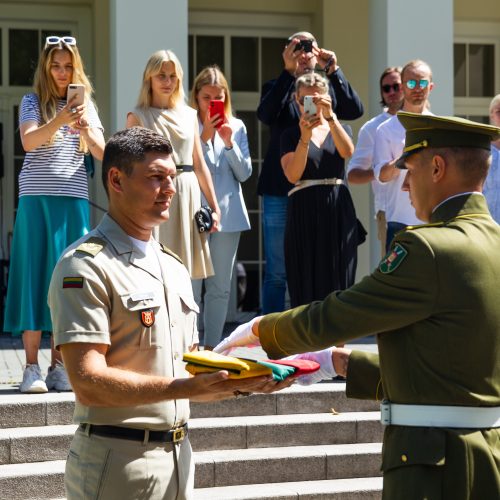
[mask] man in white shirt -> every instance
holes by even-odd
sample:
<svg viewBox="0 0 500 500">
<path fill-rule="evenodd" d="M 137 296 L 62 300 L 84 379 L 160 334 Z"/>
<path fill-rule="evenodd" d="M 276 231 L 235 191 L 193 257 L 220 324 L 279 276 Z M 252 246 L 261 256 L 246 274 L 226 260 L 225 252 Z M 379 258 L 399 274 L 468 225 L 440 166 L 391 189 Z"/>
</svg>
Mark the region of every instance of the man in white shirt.
<svg viewBox="0 0 500 500">
<path fill-rule="evenodd" d="M 385 253 L 386 237 L 385 196 L 384 191 L 386 186 L 375 180 L 373 168 L 375 134 L 378 126 L 394 115 L 401 107 L 403 99 L 403 92 L 401 82 L 401 67 L 388 67 L 383 72 L 380 79 L 381 104 L 384 108 L 383 112 L 366 122 L 361 128 L 358 135 L 358 139 L 354 153 L 349 163 L 347 173 L 348 181 L 352 184 L 363 184 L 371 182 L 374 199 L 375 216 L 377 221 L 377 236 L 381 243 L 381 249 L 382 257 Z"/>
<path fill-rule="evenodd" d="M 401 190 L 407 172 L 396 168 L 396 161 L 401 155 L 403 151 L 405 138 L 405 130 L 395 115 L 379 126 L 376 133 L 374 155 L 374 175 L 377 180 L 387 186 L 385 190 L 385 202 L 387 224 L 386 251 L 388 251 L 395 233 L 409 225 L 421 224 L 422 220 L 418 219 L 412 206 L 407 192 Z M 431 114 L 426 110 L 429 106 L 428 98 L 433 87 L 431 66 L 421 60 L 412 60 L 405 65 L 401 73 L 403 89 L 403 103 L 402 110 L 422 114 Z"/>
<path fill-rule="evenodd" d="M 483 187 L 483 193 L 486 198 L 490 212 L 495 221 L 500 224 L 500 138 L 491 143 L 491 147 L 492 157 L 489 172 Z M 492 100 L 489 107 L 490 123 L 500 128 L 500 94 L 497 94 Z"/>
</svg>

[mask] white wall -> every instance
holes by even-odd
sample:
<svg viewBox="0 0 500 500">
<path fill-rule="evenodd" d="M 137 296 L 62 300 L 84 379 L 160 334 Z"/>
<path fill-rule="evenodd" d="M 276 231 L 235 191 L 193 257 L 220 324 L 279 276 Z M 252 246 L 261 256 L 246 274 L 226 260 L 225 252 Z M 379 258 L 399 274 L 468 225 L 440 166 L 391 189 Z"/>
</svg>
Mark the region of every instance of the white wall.
<svg viewBox="0 0 500 500">
<path fill-rule="evenodd" d="M 183 67 L 187 69 L 188 57 L 188 0 L 167 1 L 163 0 L 150 0 L 146 2 L 134 0 L 110 0 L 110 46 L 111 76 L 110 80 L 111 90 L 110 95 L 111 133 L 124 128 L 127 112 L 133 109 L 137 100 L 143 71 L 148 58 L 154 52 L 161 49 L 172 49 L 178 57 Z"/>
</svg>

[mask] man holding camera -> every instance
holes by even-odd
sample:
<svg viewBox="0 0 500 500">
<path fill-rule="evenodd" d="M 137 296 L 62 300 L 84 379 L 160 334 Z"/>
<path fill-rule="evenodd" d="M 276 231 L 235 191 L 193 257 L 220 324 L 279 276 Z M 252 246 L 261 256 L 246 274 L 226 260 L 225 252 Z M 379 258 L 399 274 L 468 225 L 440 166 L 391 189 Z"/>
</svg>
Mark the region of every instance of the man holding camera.
<svg viewBox="0 0 500 500">
<path fill-rule="evenodd" d="M 280 134 L 286 129 L 299 123 L 300 111 L 294 99 L 294 88 L 295 78 L 313 70 L 318 66 L 326 75 L 330 84 L 329 93 L 332 99 L 332 107 L 338 118 L 352 120 L 363 115 L 363 106 L 357 94 L 352 88 L 337 63 L 337 58 L 334 52 L 319 47 L 313 35 L 307 32 L 298 32 L 290 37 L 283 51 L 284 68 L 278 78 L 267 82 L 263 86 L 257 113 L 259 120 L 270 127 L 270 138 L 267 152 L 263 162 L 258 185 L 258 194 L 263 197 L 263 222 L 266 269 L 263 288 L 262 313 L 283 311 L 286 288 L 286 276 L 284 258 L 284 235 L 288 200 L 287 192 L 294 187 L 285 177 L 280 162 Z"/>
</svg>

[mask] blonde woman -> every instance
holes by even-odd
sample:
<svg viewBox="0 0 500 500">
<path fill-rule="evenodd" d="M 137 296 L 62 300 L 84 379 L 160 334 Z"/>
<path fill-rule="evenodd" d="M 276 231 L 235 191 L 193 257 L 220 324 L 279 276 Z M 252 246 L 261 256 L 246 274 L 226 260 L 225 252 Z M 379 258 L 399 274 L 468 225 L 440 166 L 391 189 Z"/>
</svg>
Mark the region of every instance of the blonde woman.
<svg viewBox="0 0 500 500">
<path fill-rule="evenodd" d="M 160 242 L 166 245 L 181 258 L 193 279 L 205 278 L 214 274 L 206 234 L 198 232 L 194 217 L 195 212 L 200 208 L 201 198 L 200 188 L 213 212 L 214 225 L 212 231 L 219 231 L 220 212 L 210 173 L 204 161 L 200 143 L 196 111 L 185 104 L 182 83 L 183 71 L 179 61 L 171 50 L 161 50 L 154 53 L 149 59 L 144 70 L 141 90 L 136 108 L 127 115 L 126 127 L 142 126 L 153 130 L 169 139 L 174 149 L 174 158 L 177 168 L 175 186 L 177 193 L 171 202 L 169 222 L 160 226 L 157 236 Z"/>
<path fill-rule="evenodd" d="M 34 78 L 34 92 L 25 95 L 21 102 L 19 116 L 21 142 L 26 153 L 19 179 L 19 202 L 14 230 L 6 305 L 4 330 L 18 336 L 22 331 L 26 363 L 20 390 L 28 393 L 45 392 L 49 389 L 71 390 L 60 356 L 56 350 L 52 349 L 52 360 L 46 380 L 43 380 L 38 362 L 38 354 L 42 330 L 50 332 L 52 328 L 47 301 L 47 293 L 53 268 L 62 252 L 67 246 L 89 231 L 88 181 L 84 164 L 84 154 L 89 153 L 102 160 L 104 141 L 101 124 L 91 97 L 93 90 L 84 70 L 75 37 L 49 36 L 41 53 Z M 85 88 L 85 103 L 78 106 L 66 100 L 68 86 L 72 83 L 83 84 Z"/>
<path fill-rule="evenodd" d="M 192 87 L 190 105 L 198 111 L 198 122 L 204 159 L 210 171 L 221 211 L 220 232 L 210 234 L 208 238 L 215 275 L 203 280 L 193 281 L 193 289 L 198 305 L 203 301 L 204 347 L 210 350 L 220 342 L 227 312 L 232 274 L 241 232 L 250 229 L 250 223 L 244 200 L 240 183 L 248 179 L 252 173 L 246 128 L 243 122 L 232 115 L 231 97 L 227 81 L 218 67 L 212 66 L 203 69 L 196 77 Z M 223 101 L 224 115 L 212 114 L 209 110 L 211 101 Z M 205 292 L 202 300 L 202 284 L 204 280 Z"/>
<path fill-rule="evenodd" d="M 328 93 L 328 80 L 316 73 L 309 73 L 296 79 L 296 99 L 301 115 L 299 124 L 284 131 L 281 138 L 281 164 L 286 177 L 295 187 L 290 191 L 285 232 L 285 260 L 290 297 L 292 307 L 323 299 L 331 292 L 347 288 L 354 283 L 357 260 L 357 246 L 364 238 L 365 232 L 357 220 L 351 195 L 345 183 L 345 158 L 352 155 L 354 148 L 349 127 L 341 124 L 332 109 L 332 100 Z M 305 113 L 305 97 L 311 98 L 316 108 L 313 113 Z"/>
</svg>

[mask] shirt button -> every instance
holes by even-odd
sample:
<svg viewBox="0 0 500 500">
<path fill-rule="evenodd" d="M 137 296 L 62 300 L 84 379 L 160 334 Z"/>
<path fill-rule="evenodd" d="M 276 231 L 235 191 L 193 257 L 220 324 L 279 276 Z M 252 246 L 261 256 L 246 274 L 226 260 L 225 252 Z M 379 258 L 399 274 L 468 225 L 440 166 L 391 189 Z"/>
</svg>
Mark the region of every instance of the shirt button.
<svg viewBox="0 0 500 500">
<path fill-rule="evenodd" d="M 405 463 L 406 463 L 408 459 L 407 455 L 403 454 L 401 457 L 401 461 Z"/>
</svg>

